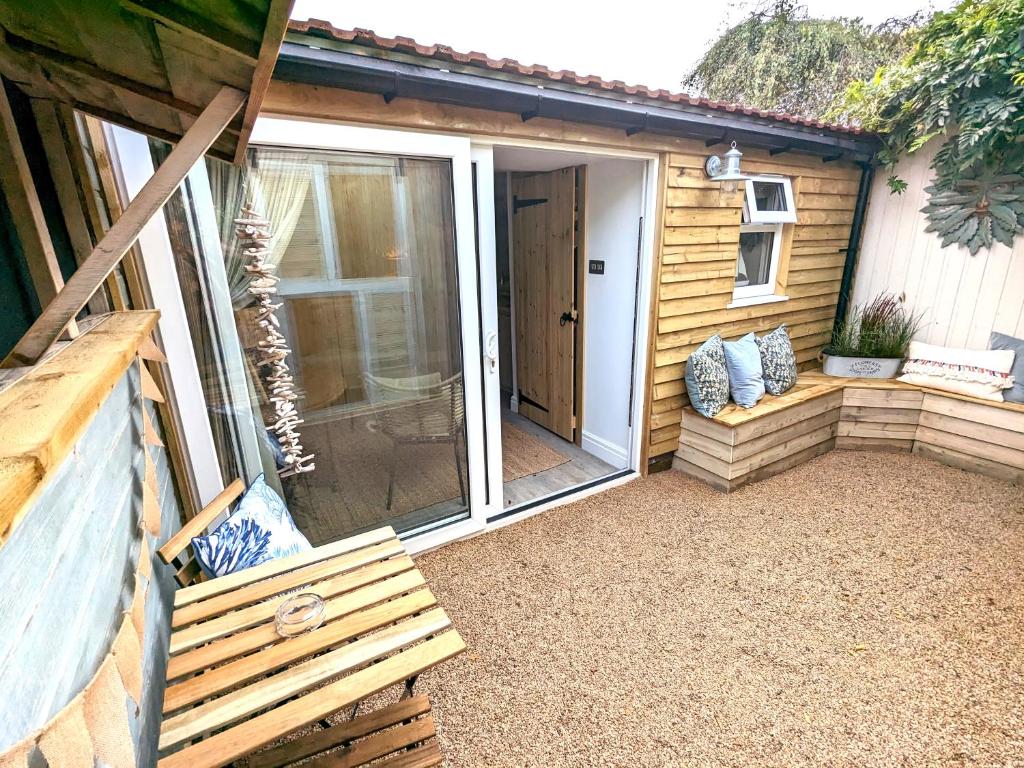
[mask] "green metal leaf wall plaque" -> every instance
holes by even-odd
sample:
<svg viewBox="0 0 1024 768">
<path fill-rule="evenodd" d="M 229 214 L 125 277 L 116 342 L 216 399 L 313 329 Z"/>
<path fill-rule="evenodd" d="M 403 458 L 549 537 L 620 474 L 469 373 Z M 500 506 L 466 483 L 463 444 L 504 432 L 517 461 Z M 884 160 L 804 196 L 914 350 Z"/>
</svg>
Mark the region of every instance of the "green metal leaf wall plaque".
<svg viewBox="0 0 1024 768">
<path fill-rule="evenodd" d="M 989 172 L 962 178 L 950 188 L 933 185 L 926 188 L 930 201 L 922 210 L 930 221 L 925 231 L 938 233 L 942 247 L 954 244 L 966 247 L 973 256 L 982 248 L 990 248 L 995 241 L 1012 248 L 1014 237 L 1024 229 L 1024 175 Z"/>
</svg>

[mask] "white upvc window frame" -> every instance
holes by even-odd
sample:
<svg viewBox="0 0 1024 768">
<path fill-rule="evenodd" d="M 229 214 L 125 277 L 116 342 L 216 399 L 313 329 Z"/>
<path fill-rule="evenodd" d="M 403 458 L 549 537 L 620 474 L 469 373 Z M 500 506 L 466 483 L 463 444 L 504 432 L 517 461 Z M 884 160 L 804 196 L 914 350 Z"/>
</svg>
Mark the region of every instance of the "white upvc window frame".
<svg viewBox="0 0 1024 768">
<path fill-rule="evenodd" d="M 772 237 L 768 280 L 764 284 L 741 286 L 735 285 L 733 291 L 733 301 L 727 306 L 730 308 L 755 304 L 787 300 L 787 296 L 781 296 L 776 293 L 784 225 L 796 223 L 796 210 L 791 179 L 785 176 L 771 175 L 758 175 L 746 180 L 740 235 L 751 233 L 770 233 Z M 782 185 L 787 211 L 759 211 L 754 203 L 755 199 L 753 184 L 757 182 L 775 183 Z M 736 268 L 738 275 L 741 255 L 739 244 L 737 244 Z"/>
<path fill-rule="evenodd" d="M 796 208 L 791 179 L 785 176 L 761 175 L 748 178 L 745 183 L 744 212 L 744 222 L 751 224 L 777 224 L 796 223 Z M 762 211 L 757 209 L 754 188 L 754 182 L 777 184 L 782 185 L 787 211 Z"/>
<path fill-rule="evenodd" d="M 734 286 L 733 296 L 734 302 L 775 296 L 778 270 L 780 259 L 783 224 L 745 224 L 740 225 L 740 234 L 753 233 L 769 233 L 773 235 L 772 242 L 768 281 L 764 284 L 741 286 Z M 737 244 L 737 272 L 741 256 L 739 244 Z"/>
</svg>

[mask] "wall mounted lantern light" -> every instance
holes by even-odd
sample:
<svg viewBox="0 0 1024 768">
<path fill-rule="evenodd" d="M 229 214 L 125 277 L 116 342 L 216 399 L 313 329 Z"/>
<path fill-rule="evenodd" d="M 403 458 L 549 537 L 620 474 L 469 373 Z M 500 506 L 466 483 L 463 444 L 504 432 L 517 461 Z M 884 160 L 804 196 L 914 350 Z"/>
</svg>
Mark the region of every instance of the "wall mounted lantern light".
<svg viewBox="0 0 1024 768">
<path fill-rule="evenodd" d="M 730 150 L 725 153 L 724 158 L 714 155 L 708 157 L 705 162 L 704 169 L 707 176 L 713 181 L 722 182 L 724 191 L 731 193 L 737 190 L 740 182 L 745 181 L 751 177 L 742 173 L 740 167 L 740 161 L 742 154 L 737 148 L 736 142 L 732 141 Z"/>
</svg>

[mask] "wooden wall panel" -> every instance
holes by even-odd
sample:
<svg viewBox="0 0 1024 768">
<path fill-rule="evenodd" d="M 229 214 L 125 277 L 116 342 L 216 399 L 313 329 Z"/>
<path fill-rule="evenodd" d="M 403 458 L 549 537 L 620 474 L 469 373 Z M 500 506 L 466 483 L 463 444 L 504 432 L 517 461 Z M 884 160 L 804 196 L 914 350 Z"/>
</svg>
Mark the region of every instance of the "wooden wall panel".
<svg viewBox="0 0 1024 768">
<path fill-rule="evenodd" d="M 691 153 L 675 152 L 669 155 L 661 278 L 659 289 L 651 408 L 652 416 L 648 447 L 650 457 L 677 450 L 681 412 L 688 403 L 683 380 L 686 358 L 714 332 L 730 340 L 752 331 L 762 333 L 786 322 L 801 369 L 817 366 L 817 352 L 828 342 L 838 298 L 860 172 L 855 165 L 823 162 L 820 158 L 792 153 L 772 157 L 758 150 L 745 151 L 741 167 L 748 173 L 778 173 L 792 177 L 797 207 L 797 224 L 785 226 L 777 293 L 790 297 L 787 301 L 731 308 L 743 193 L 727 194 L 720 185 L 705 179 L 702 168 L 707 151 L 701 146 Z"/>
<path fill-rule="evenodd" d="M 144 594 L 144 632 L 141 645 L 142 700 L 126 709 L 138 765 L 154 765 L 161 715 L 169 622 L 174 590 L 171 570 L 154 563 L 156 547 L 178 528 L 181 515 L 166 450 L 156 445 L 146 448 L 154 458 L 156 487 L 160 508 L 161 532 L 155 538 L 139 528 L 145 477 L 143 407 L 160 437 L 155 407 L 143 399 L 139 362 L 131 365 L 98 409 L 89 426 L 51 478 L 2 549 L 0 576 L 5 587 L 0 599 L 0 685 L 19 694 L 0 699 L 0 753 L 46 723 L 85 687 L 109 652 L 114 636 L 138 594 Z"/>
<path fill-rule="evenodd" d="M 917 339 L 935 344 L 986 349 L 992 330 L 1024 338 L 1024 238 L 1017 238 L 1012 249 L 998 244 L 973 256 L 964 248 L 953 246 L 941 248 L 937 235 L 924 231 L 928 221 L 920 211 L 928 201 L 923 188 L 931 182 L 932 174 L 928 167 L 939 144 L 934 142 L 898 164 L 896 172 L 911 185 L 902 195 L 891 195 L 885 182 L 888 174 L 877 173 L 872 188 L 852 297 L 855 303 L 865 303 L 883 290 L 904 293 L 911 308 L 925 316 Z"/>
<path fill-rule="evenodd" d="M 269 113 L 455 133 L 564 142 L 566 149 L 579 150 L 590 146 L 662 153 L 664 203 L 658 233 L 661 243 L 656 254 L 651 369 L 648 373 L 649 428 L 645 447 L 647 458 L 672 453 L 678 445 L 682 408 L 688 403 L 682 381 L 688 355 L 713 332 L 731 340 L 751 331 L 763 333 L 784 322 L 789 327 L 801 369 L 816 367 L 818 351 L 829 340 L 859 181 L 860 168 L 847 162 L 823 162 L 820 157 L 791 152 L 772 157 L 765 151 L 744 149 L 743 170 L 749 173 L 782 173 L 793 178 L 798 214 L 798 223 L 786 227 L 778 287 L 790 297 L 787 301 L 729 309 L 738 248 L 742 193 L 728 194 L 703 174 L 704 157 L 725 147 L 708 148 L 703 142 L 644 133 L 627 136 L 620 130 L 540 118 L 523 122 L 518 115 L 403 99 L 384 106 L 378 96 L 318 86 L 274 82 L 262 106 Z"/>
</svg>

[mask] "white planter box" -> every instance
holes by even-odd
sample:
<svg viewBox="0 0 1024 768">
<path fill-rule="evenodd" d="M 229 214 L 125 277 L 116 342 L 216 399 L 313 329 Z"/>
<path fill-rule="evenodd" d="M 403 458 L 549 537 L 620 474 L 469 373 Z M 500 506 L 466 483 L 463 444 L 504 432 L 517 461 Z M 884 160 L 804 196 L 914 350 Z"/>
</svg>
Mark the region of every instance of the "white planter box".
<svg viewBox="0 0 1024 768">
<path fill-rule="evenodd" d="M 823 372 L 827 375 L 839 377 L 854 377 L 887 379 L 896 377 L 902 362 L 902 358 L 882 358 L 842 357 L 823 354 Z"/>
</svg>

